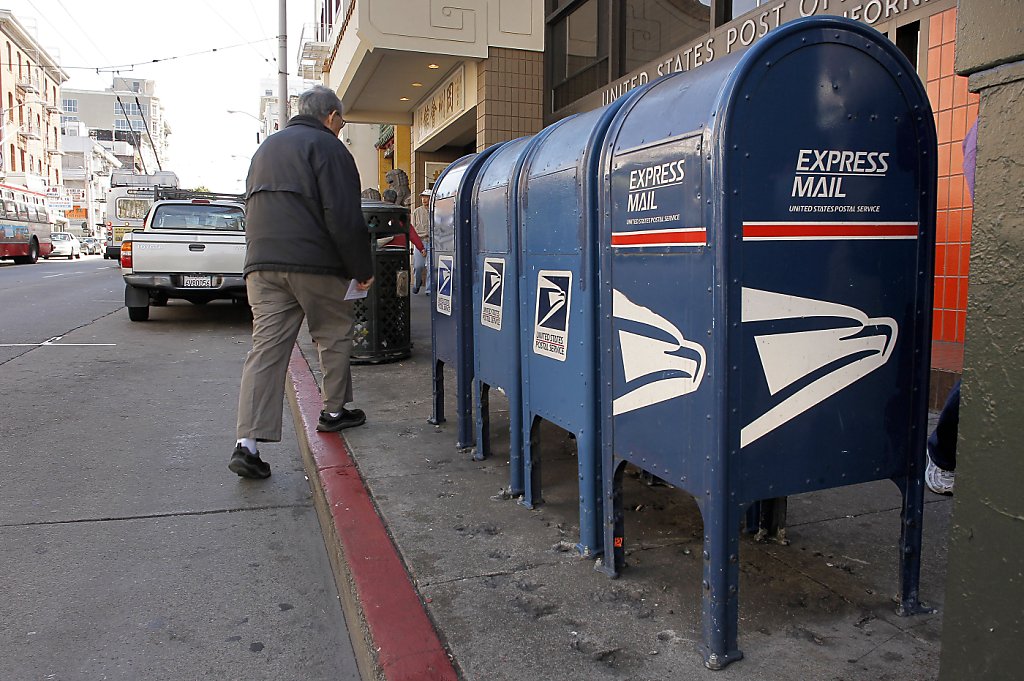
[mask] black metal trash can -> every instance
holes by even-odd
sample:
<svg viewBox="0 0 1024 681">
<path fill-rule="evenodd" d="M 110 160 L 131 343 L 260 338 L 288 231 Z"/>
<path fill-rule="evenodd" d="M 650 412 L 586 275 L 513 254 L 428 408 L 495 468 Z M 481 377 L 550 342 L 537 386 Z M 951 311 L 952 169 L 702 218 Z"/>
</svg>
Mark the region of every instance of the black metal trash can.
<svg viewBox="0 0 1024 681">
<path fill-rule="evenodd" d="M 408 235 L 410 226 L 410 213 L 407 208 L 380 201 L 362 200 L 363 214 L 370 232 L 374 282 L 365 298 L 355 300 L 355 319 L 351 360 L 352 364 L 372 364 L 390 362 L 408 357 L 411 353 L 409 284 L 410 285 L 410 255 Z M 384 241 L 391 237 L 401 245 Z"/>
</svg>

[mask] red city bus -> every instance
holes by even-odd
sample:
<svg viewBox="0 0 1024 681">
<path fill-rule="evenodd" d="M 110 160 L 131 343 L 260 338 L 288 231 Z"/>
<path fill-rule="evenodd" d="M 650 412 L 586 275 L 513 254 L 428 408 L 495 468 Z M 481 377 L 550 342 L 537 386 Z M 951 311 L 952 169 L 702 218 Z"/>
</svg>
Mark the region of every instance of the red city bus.
<svg viewBox="0 0 1024 681">
<path fill-rule="evenodd" d="M 51 235 L 53 225 L 44 194 L 14 185 L 0 184 L 0 260 L 12 259 L 16 264 L 35 264 L 40 256 L 48 256 L 52 250 Z"/>
</svg>

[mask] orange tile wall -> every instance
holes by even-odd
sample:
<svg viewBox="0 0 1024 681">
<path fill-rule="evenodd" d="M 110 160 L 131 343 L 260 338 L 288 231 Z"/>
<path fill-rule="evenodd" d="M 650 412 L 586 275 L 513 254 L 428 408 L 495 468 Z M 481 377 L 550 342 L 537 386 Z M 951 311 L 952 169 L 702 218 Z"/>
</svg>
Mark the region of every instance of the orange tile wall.
<svg viewBox="0 0 1024 681">
<path fill-rule="evenodd" d="M 954 47 L 956 27 L 956 8 L 930 16 L 926 87 L 935 118 L 938 140 L 938 185 L 937 198 L 935 284 L 933 319 L 933 340 L 963 343 L 964 338 L 973 204 L 964 179 L 962 141 L 978 114 L 978 94 L 968 92 L 967 79 L 954 74 Z"/>
</svg>

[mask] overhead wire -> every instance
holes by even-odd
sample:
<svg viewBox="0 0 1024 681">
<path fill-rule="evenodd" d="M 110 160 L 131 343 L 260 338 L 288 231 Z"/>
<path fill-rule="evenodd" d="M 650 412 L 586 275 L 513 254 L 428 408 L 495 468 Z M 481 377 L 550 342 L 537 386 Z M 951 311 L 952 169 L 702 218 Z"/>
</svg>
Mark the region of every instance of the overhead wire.
<svg viewBox="0 0 1024 681">
<path fill-rule="evenodd" d="M 90 44 L 91 44 L 103 61 L 112 61 L 103 51 L 95 41 L 90 36 L 88 31 L 82 31 L 81 33 Z M 70 18 L 74 25 L 80 25 L 80 23 L 71 13 L 67 8 L 62 0 L 58 0 L 58 3 L 66 15 Z"/>
<path fill-rule="evenodd" d="M 93 66 L 78 66 L 62 65 L 61 68 L 70 69 L 93 70 L 97 73 L 106 72 L 118 72 L 124 70 L 131 70 L 138 66 L 155 64 L 228 50 L 269 41 L 272 37 L 202 50 L 168 57 L 137 61 L 129 63 L 97 67 Z"/>
<path fill-rule="evenodd" d="M 259 12 L 258 11 L 253 3 L 253 0 L 248 0 L 249 4 L 252 9 L 252 12 L 255 19 L 262 35 L 266 38 L 270 38 L 269 37 L 266 30 L 261 21 Z M 271 49 L 271 60 L 276 62 L 276 57 Z"/>
<path fill-rule="evenodd" d="M 68 39 L 57 27 L 54 23 L 49 20 L 43 12 L 42 13 L 32 0 L 27 0 L 28 4 L 35 10 L 39 18 L 46 22 L 65 42 L 70 49 L 78 54 L 85 62 L 90 60 L 75 47 L 75 42 Z"/>
<path fill-rule="evenodd" d="M 203 0 L 204 4 L 227 26 L 237 35 L 245 40 L 245 36 L 230 22 L 222 15 L 217 10 L 208 0 Z M 259 56 L 264 59 L 265 62 L 269 63 L 274 60 L 272 53 L 269 59 L 253 47 L 253 51 Z M 264 35 L 266 40 L 266 34 L 264 30 Z"/>
</svg>

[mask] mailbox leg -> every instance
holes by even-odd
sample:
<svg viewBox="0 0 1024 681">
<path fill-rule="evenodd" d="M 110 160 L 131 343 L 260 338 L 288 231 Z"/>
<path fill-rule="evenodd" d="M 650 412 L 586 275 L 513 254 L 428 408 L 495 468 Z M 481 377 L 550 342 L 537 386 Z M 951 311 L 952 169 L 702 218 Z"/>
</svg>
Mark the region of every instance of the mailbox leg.
<svg viewBox="0 0 1024 681">
<path fill-rule="evenodd" d="M 604 496 L 603 500 L 604 534 L 604 548 L 603 559 L 595 566 L 598 570 L 613 578 L 617 578 L 621 570 L 625 567 L 624 534 L 624 522 L 622 484 L 623 476 L 626 464 L 624 460 L 615 462 L 613 458 L 605 461 L 603 481 Z"/>
<path fill-rule="evenodd" d="M 602 487 L 601 483 L 600 450 L 590 431 L 576 435 L 579 487 L 580 540 L 577 549 L 582 557 L 590 557 L 601 553 L 603 544 L 601 501 Z"/>
<path fill-rule="evenodd" d="M 717 671 L 744 656 L 737 646 L 739 569 L 738 564 L 739 537 L 742 514 L 740 507 L 726 500 L 713 497 L 706 500 L 701 506 L 704 522 L 704 551 L 702 593 L 703 615 L 703 654 L 705 667 Z"/>
<path fill-rule="evenodd" d="M 444 409 L 444 376 L 443 372 L 444 362 L 440 360 L 435 360 L 433 367 L 433 411 L 428 423 L 438 425 L 445 422 Z"/>
<path fill-rule="evenodd" d="M 476 390 L 476 439 L 477 445 L 472 458 L 478 461 L 485 459 L 490 453 L 490 435 L 489 394 L 490 386 L 479 380 L 475 380 Z"/>
<path fill-rule="evenodd" d="M 473 379 L 471 370 L 460 370 L 456 369 L 456 408 L 458 419 L 458 434 L 456 446 L 461 452 L 474 445 L 473 437 L 472 402 Z"/>
<path fill-rule="evenodd" d="M 903 500 L 901 515 L 899 598 L 897 614 L 901 616 L 932 613 L 935 609 L 920 603 L 919 596 L 920 572 L 922 547 L 924 482 L 921 474 L 912 474 L 898 483 L 901 488 Z M 924 462 L 920 461 L 918 470 L 923 470 Z M 920 451 L 925 451 L 921 446 Z"/>
<path fill-rule="evenodd" d="M 542 503 L 541 492 L 541 477 L 539 439 L 540 419 L 527 410 L 524 413 L 524 424 L 522 430 L 524 439 L 523 446 L 524 491 L 521 503 L 528 508 L 534 508 L 537 504 Z"/>
<path fill-rule="evenodd" d="M 507 394 L 509 406 L 509 440 L 510 494 L 515 497 L 524 494 L 524 468 L 521 398 L 519 391 L 515 389 L 510 389 Z"/>
</svg>

